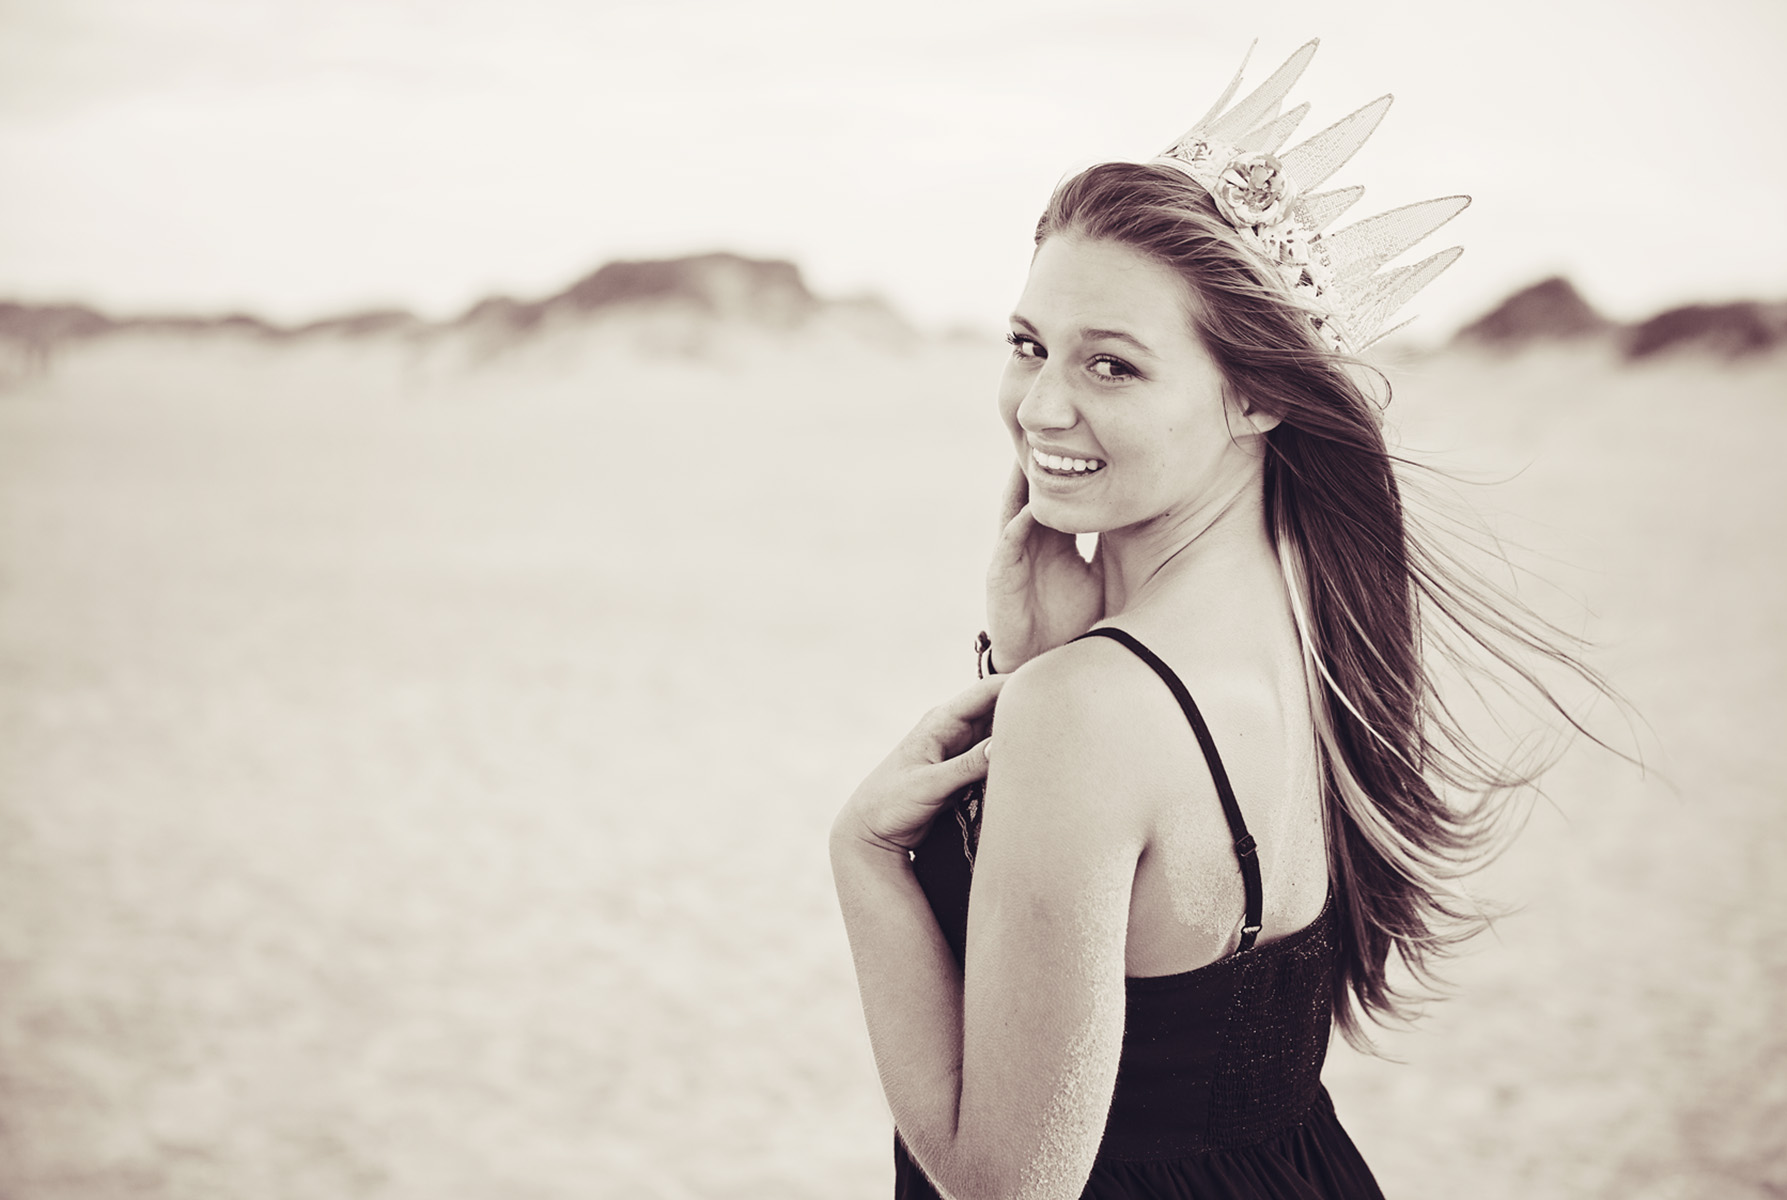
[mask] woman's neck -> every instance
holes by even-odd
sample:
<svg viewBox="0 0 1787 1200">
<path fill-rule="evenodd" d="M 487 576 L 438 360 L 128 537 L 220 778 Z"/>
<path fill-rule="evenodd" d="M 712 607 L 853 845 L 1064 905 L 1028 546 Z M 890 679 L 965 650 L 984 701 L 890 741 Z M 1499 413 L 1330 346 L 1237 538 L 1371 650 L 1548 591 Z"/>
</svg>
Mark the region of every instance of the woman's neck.
<svg viewBox="0 0 1787 1200">
<path fill-rule="evenodd" d="M 1099 536 L 1104 569 L 1106 615 L 1111 618 L 1148 602 L 1154 596 L 1188 586 L 1196 589 L 1219 588 L 1244 602 L 1251 602 L 1245 582 L 1267 564 L 1275 574 L 1277 565 L 1265 519 L 1261 474 L 1256 470 L 1244 473 L 1199 504 Z"/>
</svg>

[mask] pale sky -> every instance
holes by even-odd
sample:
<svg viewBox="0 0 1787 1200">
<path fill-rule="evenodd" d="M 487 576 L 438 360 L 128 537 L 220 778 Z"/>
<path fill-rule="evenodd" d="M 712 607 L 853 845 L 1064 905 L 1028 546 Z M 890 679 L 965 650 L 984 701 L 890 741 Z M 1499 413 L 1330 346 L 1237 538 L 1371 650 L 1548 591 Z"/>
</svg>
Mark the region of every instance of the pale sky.
<svg viewBox="0 0 1787 1200">
<path fill-rule="evenodd" d="M 1476 203 L 1423 250 L 1464 243 L 1466 257 L 1414 303 L 1418 333 L 1437 338 L 1517 286 L 1562 270 L 1608 311 L 1630 318 L 1682 300 L 1787 296 L 1786 2 L 1782 0 L 1387 0 L 1383 3 L 919 0 L 879 5 L 801 0 L 0 0 L 0 298 L 88 301 L 118 312 L 253 310 L 283 321 L 384 304 L 447 317 L 495 290 L 530 299 L 555 291 L 609 259 L 726 250 L 794 259 L 821 293 L 880 292 L 923 325 L 998 326 L 1020 290 L 1033 220 L 1061 175 L 1099 160 L 1149 158 L 1204 112 L 1256 36 L 1253 83 L 1312 35 L 1324 45 L 1290 101 L 1311 100 L 1308 135 L 1386 90 L 1398 100 L 1375 139 L 1330 183 L 1368 185 L 1351 218 L 1431 195 L 1470 192 Z"/>
</svg>

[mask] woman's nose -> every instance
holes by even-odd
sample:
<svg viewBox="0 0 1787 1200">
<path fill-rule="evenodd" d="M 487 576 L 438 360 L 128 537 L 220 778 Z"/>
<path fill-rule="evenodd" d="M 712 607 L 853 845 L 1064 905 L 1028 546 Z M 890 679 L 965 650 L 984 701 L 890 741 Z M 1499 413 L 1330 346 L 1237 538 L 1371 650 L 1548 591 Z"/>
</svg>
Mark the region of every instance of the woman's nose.
<svg viewBox="0 0 1787 1200">
<path fill-rule="evenodd" d="M 1030 385 L 1017 409 L 1017 420 L 1024 429 L 1031 432 L 1066 429 L 1076 423 L 1077 415 L 1067 389 L 1048 363 L 1031 378 Z"/>
</svg>

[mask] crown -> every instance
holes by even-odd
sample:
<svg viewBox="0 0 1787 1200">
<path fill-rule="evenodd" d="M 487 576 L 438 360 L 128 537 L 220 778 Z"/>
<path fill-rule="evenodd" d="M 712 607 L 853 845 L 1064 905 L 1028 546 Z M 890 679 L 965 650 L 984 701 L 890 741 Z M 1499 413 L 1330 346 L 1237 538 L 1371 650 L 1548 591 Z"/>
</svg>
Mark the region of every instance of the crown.
<svg viewBox="0 0 1787 1200">
<path fill-rule="evenodd" d="M 1384 95 L 1280 155 L 1278 151 L 1310 109 L 1307 102 L 1281 114 L 1282 101 L 1314 56 L 1319 40 L 1310 40 L 1247 97 L 1230 107 L 1252 52 L 1251 46 L 1234 78 L 1206 115 L 1153 161 L 1181 169 L 1210 192 L 1218 208 L 1311 317 L 1324 341 L 1334 350 L 1356 354 L 1408 322 L 1384 330 L 1386 320 L 1462 254 L 1462 247 L 1451 247 L 1414 264 L 1383 272 L 1379 269 L 1457 215 L 1471 202 L 1467 195 L 1443 197 L 1395 208 L 1330 234 L 1324 230 L 1364 195 L 1361 186 L 1314 192 L 1356 153 L 1387 113 L 1393 97 Z"/>
</svg>

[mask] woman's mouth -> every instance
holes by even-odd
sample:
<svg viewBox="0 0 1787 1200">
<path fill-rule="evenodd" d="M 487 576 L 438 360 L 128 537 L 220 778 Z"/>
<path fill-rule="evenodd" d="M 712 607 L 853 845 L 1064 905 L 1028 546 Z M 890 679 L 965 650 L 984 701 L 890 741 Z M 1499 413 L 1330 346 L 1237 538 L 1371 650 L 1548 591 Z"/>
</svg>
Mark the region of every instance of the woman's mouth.
<svg viewBox="0 0 1787 1200">
<path fill-rule="evenodd" d="M 1031 455 L 1033 462 L 1047 473 L 1058 476 L 1069 477 L 1089 475 L 1102 469 L 1105 464 L 1102 460 L 1087 458 L 1078 458 L 1044 453 L 1032 446 Z"/>
</svg>

